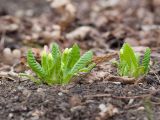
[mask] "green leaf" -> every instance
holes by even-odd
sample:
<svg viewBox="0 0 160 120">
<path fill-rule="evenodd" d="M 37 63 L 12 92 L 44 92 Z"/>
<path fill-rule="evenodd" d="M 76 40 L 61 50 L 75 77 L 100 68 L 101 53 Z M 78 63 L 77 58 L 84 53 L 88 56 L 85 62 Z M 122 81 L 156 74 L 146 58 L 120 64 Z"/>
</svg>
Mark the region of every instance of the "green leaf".
<svg viewBox="0 0 160 120">
<path fill-rule="evenodd" d="M 63 52 L 62 57 L 62 69 L 64 70 L 65 69 L 67 65 L 68 59 L 69 54 L 72 48 L 68 49 L 67 47 Z"/>
<path fill-rule="evenodd" d="M 138 73 L 137 71 L 138 75 L 137 74 L 136 78 L 142 75 L 144 75 L 144 68 L 145 70 L 144 66 L 140 66 L 138 69 Z"/>
<path fill-rule="evenodd" d="M 37 79 L 30 75 L 23 73 L 19 73 L 20 78 L 21 77 L 25 77 L 31 80 L 35 83 L 37 84 L 41 84 L 43 82 L 39 79 Z"/>
<path fill-rule="evenodd" d="M 59 73 L 61 69 L 61 54 L 58 44 L 54 43 L 52 45 L 51 55 L 52 53 L 52 58 L 49 56 L 50 54 L 47 56 L 48 60 L 46 61 L 48 61 L 49 69 L 49 73 L 47 77 L 47 83 L 51 85 L 52 84 L 56 84 L 54 83 L 58 84 L 59 83 L 59 79 L 61 79 L 57 76 L 59 76 Z"/>
<path fill-rule="evenodd" d="M 79 70 L 79 72 L 82 72 L 87 73 L 91 71 L 96 65 L 97 64 L 94 63 L 90 64 L 86 67 Z"/>
<path fill-rule="evenodd" d="M 120 58 L 119 69 L 119 74 L 122 76 L 133 76 L 139 65 L 138 60 L 139 62 L 139 58 L 137 54 L 136 56 L 136 54 L 133 50 L 129 44 L 125 43 L 121 49 L 120 52 L 120 56 L 119 54 Z"/>
<path fill-rule="evenodd" d="M 68 50 L 68 53 L 65 59 L 67 59 L 65 61 L 63 60 L 65 62 L 63 66 L 64 68 L 63 72 L 63 76 L 65 79 L 68 75 L 69 77 L 70 72 L 72 68 L 78 60 L 80 57 L 80 50 L 77 44 L 74 44 L 72 48 Z"/>
<path fill-rule="evenodd" d="M 52 55 L 49 50 L 47 46 L 44 46 L 44 50 L 42 51 L 41 58 L 41 63 L 42 67 L 46 73 L 48 77 L 49 74 L 50 76 L 50 70 L 52 67 L 54 63 Z"/>
<path fill-rule="evenodd" d="M 45 48 L 44 49 L 42 52 L 41 57 L 41 63 L 42 67 L 44 70 L 44 71 L 48 72 L 49 67 L 48 62 L 48 54 Z"/>
<path fill-rule="evenodd" d="M 36 60 L 31 50 L 29 50 L 27 54 L 27 62 L 29 66 L 38 76 L 38 77 L 42 78 L 46 77 L 44 76 L 46 75 L 44 70 L 41 66 Z"/>
<path fill-rule="evenodd" d="M 54 62 L 54 64 L 56 60 L 59 55 L 61 55 L 61 54 L 58 44 L 54 43 L 53 42 L 52 49 L 52 55 Z"/>
<path fill-rule="evenodd" d="M 140 64 L 140 55 L 137 53 L 135 53 L 135 54 L 137 61 L 138 67 Z"/>
<path fill-rule="evenodd" d="M 80 58 L 73 67 L 71 71 L 72 74 L 74 74 L 78 72 L 79 70 L 83 68 L 91 62 L 92 60 L 93 53 L 90 51 L 87 52 L 81 57 Z"/>
<path fill-rule="evenodd" d="M 70 71 L 75 64 L 78 60 L 80 57 L 80 50 L 77 44 L 74 44 L 70 52 L 69 53 L 67 62 L 67 66 L 66 66 L 69 71 Z"/>
<path fill-rule="evenodd" d="M 79 59 L 75 64 L 69 73 L 68 71 L 67 74 L 66 73 L 63 77 L 63 84 L 67 84 L 71 78 L 79 72 L 80 72 L 80 70 L 84 68 L 90 63 L 91 63 L 93 54 L 91 51 L 86 52 L 82 57 L 79 58 Z"/>
<path fill-rule="evenodd" d="M 61 58 L 60 54 L 57 58 L 56 63 L 54 67 L 54 78 L 56 82 L 57 80 L 57 83 L 61 83 L 62 81 L 63 76 L 59 73 L 61 73 Z"/>
<path fill-rule="evenodd" d="M 150 57 L 151 51 L 148 47 L 145 52 L 144 57 L 142 62 L 142 66 L 144 66 L 144 72 L 147 73 L 149 68 Z"/>
<path fill-rule="evenodd" d="M 120 76 L 124 76 L 133 77 L 137 78 L 147 73 L 149 68 L 150 55 L 151 53 L 149 48 L 147 49 L 146 50 L 143 61 L 142 62 L 142 66 L 140 63 L 140 58 L 139 54 L 135 53 L 134 51 L 128 43 L 124 43 L 124 44 L 121 49 L 120 51 L 120 55 L 119 56 L 120 60 L 118 66 L 118 72 Z"/>
<path fill-rule="evenodd" d="M 132 67 L 136 68 L 138 67 L 137 59 L 135 55 L 135 53 L 131 47 L 128 43 L 125 43 L 124 45 L 123 52 L 124 50 L 124 55 L 123 55 L 126 61 L 130 67 L 134 66 Z"/>
</svg>

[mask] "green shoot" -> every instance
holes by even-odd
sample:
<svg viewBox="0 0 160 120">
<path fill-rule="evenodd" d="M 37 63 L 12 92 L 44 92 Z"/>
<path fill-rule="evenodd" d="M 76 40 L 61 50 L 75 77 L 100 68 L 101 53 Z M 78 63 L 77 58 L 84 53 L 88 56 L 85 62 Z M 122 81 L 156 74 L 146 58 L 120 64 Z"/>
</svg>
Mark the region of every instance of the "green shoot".
<svg viewBox="0 0 160 120">
<path fill-rule="evenodd" d="M 81 72 L 90 72 L 93 68 L 95 65 L 95 63 L 92 63 L 92 59 L 93 53 L 90 51 L 87 52 L 81 56 L 80 55 L 80 50 L 77 44 L 74 44 L 72 48 L 66 48 L 62 54 L 58 46 L 55 42 L 52 46 L 52 50 L 50 51 L 45 47 L 42 53 L 41 58 L 41 64 L 38 63 L 35 58 L 32 51 L 30 50 L 28 51 L 27 56 L 27 62 L 30 68 L 34 71 L 41 82 L 49 85 L 58 84 L 68 84 L 73 77 Z M 32 78 L 33 81 L 36 82 L 33 76 L 28 78 Z"/>
<path fill-rule="evenodd" d="M 142 59 L 142 63 L 141 64 L 140 57 L 137 53 L 134 52 L 134 51 L 128 43 L 125 43 L 120 50 L 120 54 L 119 57 L 120 59 L 118 65 L 118 72 L 120 76 L 125 76 L 138 78 L 139 77 L 147 74 L 149 70 L 149 66 L 150 58 L 151 50 L 148 48 L 146 49 L 143 60 Z"/>
</svg>

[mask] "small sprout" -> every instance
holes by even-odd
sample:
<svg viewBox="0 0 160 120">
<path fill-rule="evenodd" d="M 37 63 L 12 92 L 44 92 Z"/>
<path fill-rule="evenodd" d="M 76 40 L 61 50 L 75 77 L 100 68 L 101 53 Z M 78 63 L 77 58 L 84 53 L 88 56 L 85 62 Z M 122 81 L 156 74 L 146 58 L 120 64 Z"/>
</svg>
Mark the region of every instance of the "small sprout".
<svg viewBox="0 0 160 120">
<path fill-rule="evenodd" d="M 120 58 L 118 65 L 117 63 L 118 68 L 118 72 L 120 76 L 125 76 L 137 78 L 141 76 L 146 75 L 148 73 L 149 69 L 150 56 L 151 52 L 150 48 L 147 48 L 144 54 L 144 57 L 141 63 L 140 58 L 140 56 L 136 53 L 135 52 L 128 43 L 125 43 L 120 50 L 119 58 Z"/>
<path fill-rule="evenodd" d="M 41 58 L 41 64 L 38 63 L 35 58 L 32 51 L 30 50 L 28 51 L 27 56 L 27 62 L 30 68 L 34 71 L 41 82 L 41 83 L 45 83 L 49 85 L 58 84 L 68 84 L 73 77 L 73 76 L 78 75 L 81 71 L 86 72 L 90 72 L 90 71 L 95 65 L 95 63 L 92 63 L 92 59 L 93 53 L 90 51 L 87 52 L 81 56 L 80 55 L 80 50 L 77 44 L 74 44 L 72 48 L 66 48 L 62 54 L 58 46 L 55 42 L 52 46 L 52 48 L 51 53 L 48 48 L 49 47 L 44 47 L 44 50 L 42 51 Z M 28 77 L 35 82 L 36 82 L 34 78 L 33 77 Z M 39 82 L 38 79 L 37 81 Z"/>
</svg>

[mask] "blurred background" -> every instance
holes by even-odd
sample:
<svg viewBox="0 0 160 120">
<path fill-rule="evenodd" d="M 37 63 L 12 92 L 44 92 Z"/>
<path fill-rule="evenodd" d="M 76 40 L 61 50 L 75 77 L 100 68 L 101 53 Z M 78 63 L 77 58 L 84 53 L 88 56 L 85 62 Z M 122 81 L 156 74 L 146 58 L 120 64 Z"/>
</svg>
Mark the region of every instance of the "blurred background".
<svg viewBox="0 0 160 120">
<path fill-rule="evenodd" d="M 158 47 L 160 46 L 160 0 L 0 0 L 0 49 L 2 53 L 5 48 L 9 48 L 9 51 L 18 50 L 23 53 L 30 47 L 37 47 L 41 48 L 45 45 L 49 45 L 53 42 L 56 42 L 60 44 L 62 48 L 71 46 L 74 42 L 78 43 L 83 50 L 93 49 L 93 51 L 96 51 L 95 54 L 103 54 L 110 50 L 115 50 L 120 48 L 124 42 L 127 42 L 134 46 L 147 46 L 151 47 L 158 52 L 160 51 Z M 19 55 L 19 52 L 15 53 Z"/>
</svg>

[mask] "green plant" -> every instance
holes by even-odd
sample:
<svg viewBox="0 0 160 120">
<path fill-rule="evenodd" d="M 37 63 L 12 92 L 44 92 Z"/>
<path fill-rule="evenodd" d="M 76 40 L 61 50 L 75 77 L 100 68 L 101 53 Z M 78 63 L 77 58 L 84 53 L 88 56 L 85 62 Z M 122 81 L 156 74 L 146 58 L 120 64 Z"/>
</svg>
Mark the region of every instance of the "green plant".
<svg viewBox="0 0 160 120">
<path fill-rule="evenodd" d="M 40 80 L 36 80 L 32 75 L 32 77 L 27 75 L 27 76 L 35 82 L 38 82 L 45 83 L 49 85 L 58 84 L 65 84 L 69 83 L 73 76 L 77 75 L 81 72 L 89 72 L 95 65 L 96 64 L 92 62 L 92 58 L 93 54 L 92 51 L 89 51 L 84 54 L 80 57 L 80 50 L 77 44 L 74 44 L 72 48 L 66 48 L 62 54 L 58 46 L 55 42 L 52 46 L 51 52 L 45 48 L 44 49 L 41 56 L 41 64 L 38 63 L 35 58 L 32 51 L 30 50 L 28 51 L 27 56 L 27 62 L 30 68 L 35 72 L 39 79 Z"/>
<path fill-rule="evenodd" d="M 144 54 L 144 57 L 142 61 L 140 59 L 140 55 L 139 55 L 136 53 L 134 51 L 128 43 L 124 43 L 124 44 L 120 50 L 119 58 L 120 58 L 118 65 L 118 72 L 120 76 L 125 76 L 138 78 L 139 77 L 147 74 L 149 70 L 149 66 L 150 58 L 151 51 L 148 47 L 146 50 Z"/>
</svg>

